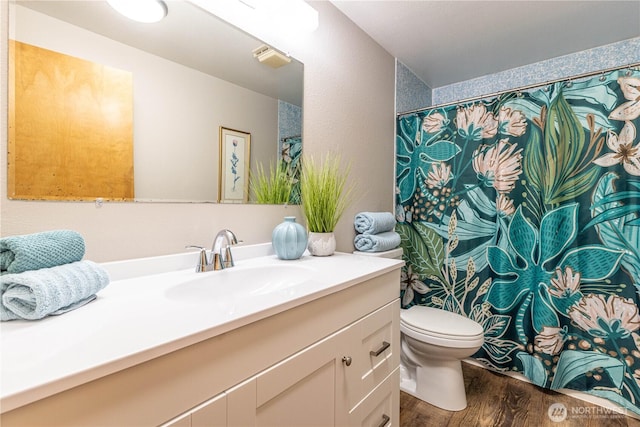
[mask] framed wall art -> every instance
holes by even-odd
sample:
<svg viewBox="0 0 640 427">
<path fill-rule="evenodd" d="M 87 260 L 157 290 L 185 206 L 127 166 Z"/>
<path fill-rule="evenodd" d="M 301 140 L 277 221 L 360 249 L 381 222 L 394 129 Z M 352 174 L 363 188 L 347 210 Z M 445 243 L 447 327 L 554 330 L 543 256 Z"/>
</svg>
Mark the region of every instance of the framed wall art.
<svg viewBox="0 0 640 427">
<path fill-rule="evenodd" d="M 243 203 L 248 202 L 249 194 L 250 147 L 251 134 L 249 133 L 220 126 L 219 136 L 219 181 L 218 202 L 223 203 Z"/>
</svg>

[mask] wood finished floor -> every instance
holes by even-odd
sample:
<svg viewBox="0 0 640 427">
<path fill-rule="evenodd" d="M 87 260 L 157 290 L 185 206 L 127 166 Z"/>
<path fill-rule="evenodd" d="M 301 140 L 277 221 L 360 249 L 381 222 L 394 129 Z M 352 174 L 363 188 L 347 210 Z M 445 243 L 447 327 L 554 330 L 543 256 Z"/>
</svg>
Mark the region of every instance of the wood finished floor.
<svg viewBox="0 0 640 427">
<path fill-rule="evenodd" d="M 563 427 L 567 426 L 594 427 L 607 427 L 611 426 L 640 427 L 640 420 L 615 414 L 586 414 L 587 411 L 595 411 L 598 406 L 553 391 L 541 388 L 523 381 L 490 371 L 464 362 L 463 369 L 468 406 L 465 410 L 456 412 L 445 411 L 413 397 L 401 391 L 400 406 L 400 427 L 434 427 L 451 426 L 474 427 L 520 427 Z M 548 408 L 555 403 L 562 403 L 567 409 L 567 418 L 561 422 L 553 422 L 548 415 Z M 576 413 L 583 412 L 582 416 Z"/>
</svg>

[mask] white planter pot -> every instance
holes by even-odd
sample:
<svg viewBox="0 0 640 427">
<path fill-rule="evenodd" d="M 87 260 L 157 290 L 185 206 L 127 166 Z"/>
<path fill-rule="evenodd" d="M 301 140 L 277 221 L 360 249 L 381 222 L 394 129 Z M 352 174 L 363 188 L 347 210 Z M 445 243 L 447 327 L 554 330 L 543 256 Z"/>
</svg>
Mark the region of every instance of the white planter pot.
<svg viewBox="0 0 640 427">
<path fill-rule="evenodd" d="M 335 236 L 333 232 L 324 233 L 320 233 L 310 232 L 308 239 L 308 249 L 312 256 L 329 256 L 335 254 L 336 244 Z"/>
</svg>

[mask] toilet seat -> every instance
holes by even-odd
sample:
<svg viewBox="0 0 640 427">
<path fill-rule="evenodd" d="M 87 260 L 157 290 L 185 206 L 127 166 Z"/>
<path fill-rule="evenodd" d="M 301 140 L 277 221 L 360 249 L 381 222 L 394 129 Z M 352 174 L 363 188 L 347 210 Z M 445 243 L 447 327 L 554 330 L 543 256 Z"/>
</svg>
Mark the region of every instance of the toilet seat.
<svg viewBox="0 0 640 427">
<path fill-rule="evenodd" d="M 445 347 L 471 347 L 483 342 L 484 338 L 484 332 L 482 326 L 476 322 L 461 315 L 446 310 L 423 306 L 413 306 L 409 309 L 401 310 L 400 328 L 403 333 L 417 340 Z"/>
</svg>

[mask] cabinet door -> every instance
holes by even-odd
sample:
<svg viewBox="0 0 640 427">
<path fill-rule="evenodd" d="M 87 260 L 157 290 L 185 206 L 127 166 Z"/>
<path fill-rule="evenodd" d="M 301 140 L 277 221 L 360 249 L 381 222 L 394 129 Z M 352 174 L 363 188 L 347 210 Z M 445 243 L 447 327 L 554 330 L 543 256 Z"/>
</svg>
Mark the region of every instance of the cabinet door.
<svg viewBox="0 0 640 427">
<path fill-rule="evenodd" d="M 349 410 L 356 405 L 396 369 L 399 365 L 400 340 L 399 321 L 400 300 L 396 300 L 363 318 L 351 327 L 349 344 L 353 362 L 351 367 L 354 371 L 351 379 L 354 383 L 347 393 L 346 398 Z"/>
<path fill-rule="evenodd" d="M 336 402 L 341 399 L 336 397 L 336 390 L 343 379 L 344 366 L 340 349 L 344 347 L 344 336 L 338 333 L 333 335 L 286 359 L 239 386 L 227 392 L 229 425 L 276 426 L 331 426 L 335 424 Z"/>
<path fill-rule="evenodd" d="M 227 398 L 225 393 L 221 393 L 221 394 L 209 400 L 203 404 L 195 408 L 194 409 L 191 414 L 191 427 L 219 427 L 227 425 Z"/>
<path fill-rule="evenodd" d="M 247 427 L 256 425 L 256 377 L 253 377 L 235 386 L 226 392 L 227 404 L 227 423 L 228 427 Z"/>
<path fill-rule="evenodd" d="M 399 425 L 399 367 L 393 372 L 349 413 L 348 426 L 376 427 L 391 427 Z"/>
<path fill-rule="evenodd" d="M 161 427 L 222 427 L 227 425 L 227 399 L 225 393 L 221 393 L 215 397 L 194 408 L 188 412 L 175 418 L 160 426 Z"/>
<path fill-rule="evenodd" d="M 191 427 L 191 415 L 190 413 L 186 413 L 163 424 L 159 427 Z"/>
</svg>

